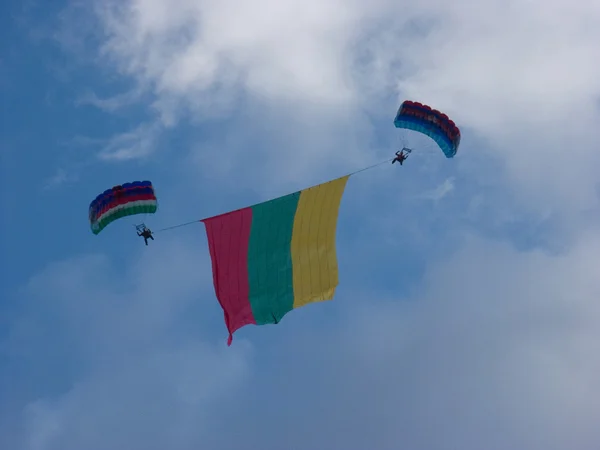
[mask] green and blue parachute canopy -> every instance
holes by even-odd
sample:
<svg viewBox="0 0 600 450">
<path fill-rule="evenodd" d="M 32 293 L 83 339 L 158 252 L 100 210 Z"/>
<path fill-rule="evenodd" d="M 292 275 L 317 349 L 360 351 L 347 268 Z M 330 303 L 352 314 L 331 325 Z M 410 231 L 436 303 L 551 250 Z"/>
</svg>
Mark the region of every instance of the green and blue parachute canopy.
<svg viewBox="0 0 600 450">
<path fill-rule="evenodd" d="M 149 181 L 135 181 L 133 182 L 115 186 L 105 191 L 96 197 L 91 203 L 89 207 L 89 220 L 91 229 L 94 234 L 100 233 L 107 225 L 120 218 L 138 214 L 142 214 L 155 213 L 158 205 L 157 200 L 152 183 Z"/>
<path fill-rule="evenodd" d="M 408 129 L 422 133 L 433 139 L 441 149 L 447 158 L 452 158 L 456 153 L 460 144 L 461 134 L 459 129 L 451 119 L 445 114 L 422 103 L 407 100 L 402 103 L 397 112 L 394 123 L 397 128 L 401 128 Z"/>
</svg>

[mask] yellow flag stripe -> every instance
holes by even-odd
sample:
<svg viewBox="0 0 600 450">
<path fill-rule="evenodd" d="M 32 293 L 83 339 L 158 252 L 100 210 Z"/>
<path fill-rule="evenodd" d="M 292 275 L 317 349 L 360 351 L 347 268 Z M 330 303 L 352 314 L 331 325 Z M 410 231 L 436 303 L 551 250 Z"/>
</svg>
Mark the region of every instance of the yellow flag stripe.
<svg viewBox="0 0 600 450">
<path fill-rule="evenodd" d="M 336 248 L 336 231 L 339 208 L 342 196 L 349 176 L 346 176 L 302 191 L 299 201 L 294 221 L 291 248 L 291 255 L 293 271 L 294 308 L 298 308 L 309 303 L 323 301 L 332 299 L 339 281 Z"/>
</svg>

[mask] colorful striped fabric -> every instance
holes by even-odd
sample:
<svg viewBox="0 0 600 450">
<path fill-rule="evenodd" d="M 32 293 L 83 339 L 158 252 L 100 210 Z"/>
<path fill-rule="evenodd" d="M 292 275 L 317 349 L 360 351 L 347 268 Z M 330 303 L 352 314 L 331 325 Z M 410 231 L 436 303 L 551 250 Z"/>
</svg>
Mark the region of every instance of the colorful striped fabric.
<svg viewBox="0 0 600 450">
<path fill-rule="evenodd" d="M 233 333 L 238 329 L 249 324 L 276 324 L 290 311 L 310 303 L 332 299 L 338 282 L 338 271 L 335 240 L 338 212 L 348 175 L 323 184 L 246 208 L 202 220 L 205 224 L 212 263 L 213 279 L 216 295 L 224 311 L 226 325 L 229 332 L 228 345 L 231 345 Z"/>
<path fill-rule="evenodd" d="M 105 191 L 94 199 L 91 203 L 89 209 L 89 218 L 91 230 L 94 234 L 98 234 L 110 223 L 122 217 L 139 214 L 154 213 L 157 211 L 157 199 L 155 195 L 154 189 L 150 181 L 136 181 L 119 185 Z"/>
<path fill-rule="evenodd" d="M 455 156 L 459 147 L 461 138 L 460 130 L 452 120 L 445 114 L 422 103 L 407 100 L 402 103 L 397 112 L 394 123 L 397 128 L 401 128 L 408 129 L 422 133 L 432 138 L 442 150 L 447 158 L 451 158 Z"/>
</svg>

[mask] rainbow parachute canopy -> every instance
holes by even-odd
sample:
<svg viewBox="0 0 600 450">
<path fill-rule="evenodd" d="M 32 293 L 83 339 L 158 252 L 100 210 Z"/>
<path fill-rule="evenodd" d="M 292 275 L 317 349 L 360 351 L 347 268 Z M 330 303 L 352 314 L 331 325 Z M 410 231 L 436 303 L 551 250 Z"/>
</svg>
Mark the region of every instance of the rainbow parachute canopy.
<svg viewBox="0 0 600 450">
<path fill-rule="evenodd" d="M 92 232 L 96 234 L 100 233 L 108 224 L 122 217 L 139 214 L 155 213 L 157 209 L 157 199 L 155 195 L 154 189 L 150 181 L 136 181 L 115 186 L 99 195 L 91 202 L 89 209 L 89 220 Z"/>
<path fill-rule="evenodd" d="M 445 114 L 422 103 L 406 100 L 400 106 L 395 118 L 394 123 L 397 128 L 403 128 L 413 130 L 424 134 L 432 138 L 438 145 L 444 153 L 447 158 L 452 158 L 456 153 L 460 144 L 461 135 L 459 129 L 451 119 Z"/>
</svg>

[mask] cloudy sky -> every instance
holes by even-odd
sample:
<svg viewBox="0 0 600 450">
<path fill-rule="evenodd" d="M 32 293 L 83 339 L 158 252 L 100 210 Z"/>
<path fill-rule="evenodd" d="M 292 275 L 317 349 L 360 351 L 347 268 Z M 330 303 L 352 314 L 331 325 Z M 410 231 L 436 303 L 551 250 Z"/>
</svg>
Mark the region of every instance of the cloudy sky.
<svg viewBox="0 0 600 450">
<path fill-rule="evenodd" d="M 65 1 L 11 0 L 0 5 L 1 282 L 0 287 L 0 448 L 9 450 L 482 450 L 597 450 L 600 446 L 600 321 L 598 143 L 600 136 L 600 3 L 595 0 L 420 0 L 219 0 L 93 0 Z M 201 223 L 162 233 L 146 248 L 127 219 L 94 237 L 87 222 L 88 203 L 103 189 L 129 180 L 152 179 L 159 193 L 160 211 L 146 221 L 154 229 L 199 219 L 297 190 L 387 159 L 405 142 L 416 148 L 404 167 L 385 165 L 352 177 L 343 196 L 338 228 L 340 286 L 333 301 L 292 311 L 279 325 L 241 328 L 228 348 L 223 314 L 215 297 L 204 227 Z M 430 140 L 396 130 L 392 122 L 400 101 L 415 99 L 447 112 L 463 131 L 458 157 L 448 161 Z"/>
</svg>

